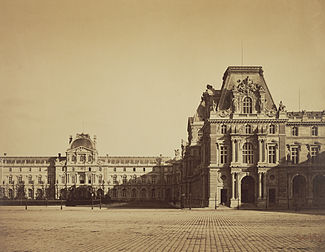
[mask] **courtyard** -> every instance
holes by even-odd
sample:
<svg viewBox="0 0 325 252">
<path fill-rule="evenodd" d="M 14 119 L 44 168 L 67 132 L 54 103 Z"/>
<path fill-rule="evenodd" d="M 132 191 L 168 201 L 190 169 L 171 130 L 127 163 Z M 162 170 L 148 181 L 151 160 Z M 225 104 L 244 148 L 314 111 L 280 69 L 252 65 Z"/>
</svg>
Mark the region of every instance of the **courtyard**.
<svg viewBox="0 0 325 252">
<path fill-rule="evenodd" d="M 27 210 L 22 206 L 0 206 L 0 251 L 7 251 L 325 251 L 325 211 L 314 210 L 295 212 L 275 212 L 244 210 L 210 210 L 150 209 L 135 209 L 101 208 L 95 207 L 92 211 L 90 207 L 63 207 L 62 211 L 59 206 L 29 206 Z"/>
</svg>

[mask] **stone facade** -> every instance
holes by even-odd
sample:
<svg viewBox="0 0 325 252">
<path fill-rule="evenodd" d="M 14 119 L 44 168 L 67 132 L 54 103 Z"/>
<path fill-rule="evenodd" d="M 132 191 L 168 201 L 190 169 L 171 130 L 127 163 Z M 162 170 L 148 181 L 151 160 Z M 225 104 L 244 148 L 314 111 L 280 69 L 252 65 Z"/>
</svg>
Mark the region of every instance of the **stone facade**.
<svg viewBox="0 0 325 252">
<path fill-rule="evenodd" d="M 264 208 L 277 207 L 284 208 L 291 207 L 314 207 L 325 205 L 325 111 L 302 112 L 287 112 L 282 102 L 276 107 L 264 79 L 262 67 L 228 67 L 223 77 L 223 82 L 220 90 L 216 90 L 209 84 L 203 94 L 195 115 L 188 120 L 188 142 L 182 146 L 183 152 L 183 188 L 187 198 L 191 198 L 192 204 L 202 207 L 216 207 L 221 204 L 231 207 L 248 206 Z"/>
<path fill-rule="evenodd" d="M 13 157 L 3 156 L 0 160 L 2 186 L 0 191 L 2 198 L 17 199 L 26 197 L 30 199 L 54 199 L 67 198 L 70 191 L 79 188 L 85 188 L 96 197 L 108 195 L 112 200 L 149 200 L 172 201 L 178 200 L 179 194 L 174 185 L 175 183 L 179 184 L 180 178 L 176 181 L 177 176 L 177 172 L 172 164 L 175 160 L 165 157 L 160 156 L 154 157 L 127 157 L 99 156 L 96 147 L 96 136 L 92 140 L 88 134 L 77 134 L 75 139 L 69 138 L 69 147 L 66 152 L 65 156 L 58 155 L 57 157 Z"/>
</svg>

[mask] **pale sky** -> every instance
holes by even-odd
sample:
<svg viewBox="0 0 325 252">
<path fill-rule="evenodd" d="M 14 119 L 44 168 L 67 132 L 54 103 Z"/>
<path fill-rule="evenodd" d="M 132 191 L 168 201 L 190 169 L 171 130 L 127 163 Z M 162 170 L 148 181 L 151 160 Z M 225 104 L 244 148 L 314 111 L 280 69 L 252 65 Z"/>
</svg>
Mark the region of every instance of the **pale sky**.
<svg viewBox="0 0 325 252">
<path fill-rule="evenodd" d="M 263 66 L 266 82 L 276 104 L 282 100 L 288 110 L 298 110 L 298 96 L 300 88 L 301 110 L 325 110 L 324 68 L 325 64 L 325 1 L 309 0 L 276 1 L 262 0 L 239 1 L 199 0 L 104 0 L 100 1 L 42 0 L 0 0 L 0 150 L 1 156 L 5 152 L 10 156 L 23 155 L 32 156 L 55 155 L 59 152 L 64 153 L 68 147 L 68 137 L 82 132 L 97 136 L 97 148 L 100 155 L 124 155 L 152 156 L 160 154 L 174 156 L 174 149 L 179 148 L 181 139 L 186 139 L 187 118 L 193 115 L 207 84 L 212 84 L 217 90 L 221 87 L 223 73 L 229 65 L 241 65 L 241 40 L 244 48 L 244 65 Z"/>
</svg>

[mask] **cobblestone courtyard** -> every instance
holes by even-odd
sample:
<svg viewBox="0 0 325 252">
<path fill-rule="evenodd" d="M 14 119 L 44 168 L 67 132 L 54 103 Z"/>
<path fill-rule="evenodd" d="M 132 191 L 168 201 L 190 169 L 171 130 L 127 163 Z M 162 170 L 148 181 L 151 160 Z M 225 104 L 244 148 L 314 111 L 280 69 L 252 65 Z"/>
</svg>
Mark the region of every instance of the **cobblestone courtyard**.
<svg viewBox="0 0 325 252">
<path fill-rule="evenodd" d="M 65 207 L 61 211 L 59 206 L 43 207 L 29 207 L 27 211 L 22 207 L 15 207 L 0 207 L 0 251 L 7 251 L 325 251 L 325 218 L 324 211 L 304 212 L 295 213 L 234 210 L 187 210 L 165 209 L 96 209 L 92 210 L 87 207 Z"/>
</svg>

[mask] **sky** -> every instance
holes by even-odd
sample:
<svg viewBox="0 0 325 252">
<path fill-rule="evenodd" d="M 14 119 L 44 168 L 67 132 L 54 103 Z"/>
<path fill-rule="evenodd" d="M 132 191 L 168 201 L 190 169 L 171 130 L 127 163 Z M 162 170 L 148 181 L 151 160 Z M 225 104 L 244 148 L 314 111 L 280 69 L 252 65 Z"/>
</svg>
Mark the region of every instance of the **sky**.
<svg viewBox="0 0 325 252">
<path fill-rule="evenodd" d="M 54 155 L 67 151 L 69 137 L 82 132 L 97 136 L 97 148 L 100 155 L 125 156 L 174 156 L 174 150 L 180 148 L 181 139 L 187 139 L 187 118 L 193 115 L 208 84 L 220 90 L 224 71 L 231 65 L 254 65 L 263 67 L 265 79 L 276 105 L 282 100 L 288 111 L 298 111 L 300 91 L 300 109 L 321 111 L 325 109 L 325 90 L 323 80 L 325 61 L 325 2 L 320 0 L 249 0 L 224 1 L 214 0 L 100 0 L 94 1 L 74 0 L 28 0 L 0 0 L 0 155 L 17 156 L 37 156 Z"/>
</svg>

